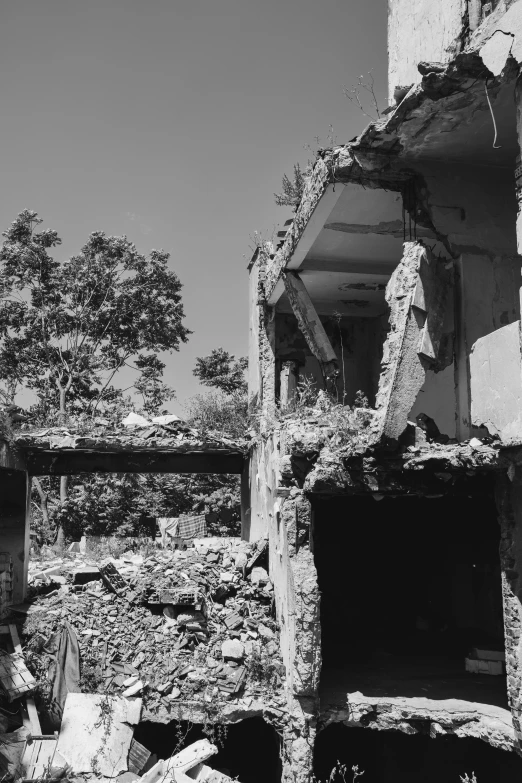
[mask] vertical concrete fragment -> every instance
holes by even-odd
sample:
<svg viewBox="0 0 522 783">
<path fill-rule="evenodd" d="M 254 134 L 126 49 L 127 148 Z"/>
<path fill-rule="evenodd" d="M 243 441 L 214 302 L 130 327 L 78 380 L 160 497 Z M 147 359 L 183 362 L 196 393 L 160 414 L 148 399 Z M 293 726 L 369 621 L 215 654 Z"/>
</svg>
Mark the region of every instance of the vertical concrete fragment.
<svg viewBox="0 0 522 783">
<path fill-rule="evenodd" d="M 382 418 L 382 432 L 385 437 L 397 439 L 405 429 L 408 415 L 424 382 L 427 370 L 437 358 L 450 279 L 449 273 L 441 262 L 433 256 L 427 248 L 416 242 L 407 242 L 404 246 L 404 255 L 391 277 L 386 289 L 386 300 L 389 306 L 389 331 L 384 347 L 376 406 Z"/>
<path fill-rule="evenodd" d="M 513 464 L 508 473 L 497 477 L 496 500 L 501 528 L 500 556 L 502 576 L 507 684 L 508 696 L 519 753 L 522 748 L 522 534 L 522 468 Z"/>
<path fill-rule="evenodd" d="M 279 398 L 280 408 L 283 410 L 289 406 L 291 406 L 295 399 L 298 381 L 299 369 L 297 362 L 291 361 L 285 361 L 283 363 L 280 375 L 280 393 Z"/>
<path fill-rule="evenodd" d="M 275 405 L 275 308 L 267 305 L 265 300 L 264 289 L 266 260 L 267 256 L 258 249 L 249 265 L 249 362 L 248 391 L 249 407 L 258 411 L 267 416 L 272 415 Z"/>
<path fill-rule="evenodd" d="M 277 579 L 274 584 L 281 622 L 281 641 L 283 658 L 287 669 L 288 709 L 290 718 L 284 738 L 283 767 L 283 782 L 288 783 L 309 783 L 312 779 L 313 753 L 318 705 L 318 690 L 321 662 L 320 617 L 320 597 L 314 560 L 311 545 L 312 511 L 308 500 L 299 490 L 293 490 L 291 496 L 281 500 L 276 512 L 276 528 L 279 533 L 278 548 L 270 555 L 279 560 L 281 579 Z M 276 569 L 271 567 L 271 573 L 276 573 Z"/>
</svg>

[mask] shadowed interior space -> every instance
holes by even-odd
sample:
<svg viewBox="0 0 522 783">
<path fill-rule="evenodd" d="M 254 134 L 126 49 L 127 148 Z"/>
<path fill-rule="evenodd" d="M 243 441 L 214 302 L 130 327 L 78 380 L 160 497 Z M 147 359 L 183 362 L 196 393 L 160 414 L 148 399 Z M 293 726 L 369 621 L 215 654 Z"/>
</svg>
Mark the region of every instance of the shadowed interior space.
<svg viewBox="0 0 522 783">
<path fill-rule="evenodd" d="M 321 625 L 323 664 L 321 678 L 321 708 L 345 701 L 346 692 L 360 691 L 367 696 L 396 696 L 441 699 L 454 698 L 507 708 L 505 675 L 467 673 L 464 660 L 478 648 L 502 653 L 504 646 L 500 565 L 498 553 L 500 530 L 492 494 L 487 490 L 481 497 L 411 498 L 386 498 L 378 502 L 367 496 L 317 501 L 314 508 L 314 553 L 321 596 Z"/>
<path fill-rule="evenodd" d="M 492 748 L 481 740 L 449 736 L 433 739 L 422 733 L 412 736 L 393 731 L 373 731 L 369 729 L 349 728 L 341 724 L 333 724 L 319 733 L 315 745 L 314 770 L 318 783 L 328 782 L 331 771 L 338 761 L 347 766 L 346 780 L 352 780 L 352 768 L 355 764 L 365 775 L 358 780 L 377 783 L 459 783 L 467 773 L 471 781 L 473 771 L 479 783 L 505 783 L 519 779 L 522 773 L 522 761 L 515 753 Z M 337 775 L 330 783 L 340 783 L 342 777 Z M 420 733 L 423 727 L 419 726 Z"/>
<path fill-rule="evenodd" d="M 274 729 L 261 718 L 257 717 L 244 720 L 234 724 L 217 724 L 205 726 L 185 721 L 173 721 L 167 724 L 151 722 L 143 722 L 138 725 L 134 734 L 134 738 L 160 759 L 168 758 L 194 742 L 206 738 L 218 747 L 218 753 L 205 762 L 209 766 L 245 783 L 279 783 L 281 776 L 279 737 Z"/>
</svg>

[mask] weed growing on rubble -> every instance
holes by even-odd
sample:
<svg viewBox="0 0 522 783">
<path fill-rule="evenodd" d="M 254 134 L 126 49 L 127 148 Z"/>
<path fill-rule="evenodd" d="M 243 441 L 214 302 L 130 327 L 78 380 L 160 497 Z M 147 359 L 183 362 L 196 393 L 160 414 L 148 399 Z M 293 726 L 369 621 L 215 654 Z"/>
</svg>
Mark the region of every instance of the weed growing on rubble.
<svg viewBox="0 0 522 783">
<path fill-rule="evenodd" d="M 324 783 L 336 783 L 338 780 L 342 783 L 346 783 L 347 765 L 337 761 L 330 773 L 327 780 Z M 351 767 L 352 775 L 352 779 L 351 783 L 356 783 L 357 779 L 365 774 L 364 770 L 359 770 L 358 764 Z M 323 783 L 319 780 L 313 774 L 312 779 L 312 783 Z"/>
<path fill-rule="evenodd" d="M 255 681 L 270 688 L 276 688 L 280 679 L 277 665 L 271 659 L 271 658 L 256 651 L 253 651 L 246 665 L 248 670 L 249 676 Z"/>
</svg>

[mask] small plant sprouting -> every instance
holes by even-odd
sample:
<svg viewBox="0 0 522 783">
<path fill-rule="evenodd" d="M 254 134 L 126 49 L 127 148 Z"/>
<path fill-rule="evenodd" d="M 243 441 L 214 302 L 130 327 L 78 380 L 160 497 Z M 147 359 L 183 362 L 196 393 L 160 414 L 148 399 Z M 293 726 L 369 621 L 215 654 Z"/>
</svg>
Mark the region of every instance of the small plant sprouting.
<svg viewBox="0 0 522 783">
<path fill-rule="evenodd" d="M 358 79 L 356 83 L 349 88 L 344 88 L 344 94 L 351 102 L 356 103 L 363 114 L 373 121 L 379 120 L 381 116 L 375 92 L 374 78 L 371 70 L 367 76 L 367 80 L 362 74 Z M 371 109 L 374 113 L 373 115 L 366 110 L 366 100 L 370 100 Z M 369 98 L 364 95 L 365 91 L 369 96 Z"/>
<path fill-rule="evenodd" d="M 472 772 L 471 777 L 466 773 L 465 772 L 464 776 L 460 776 L 460 780 L 464 783 L 478 783 L 477 779 L 474 772 Z"/>
</svg>

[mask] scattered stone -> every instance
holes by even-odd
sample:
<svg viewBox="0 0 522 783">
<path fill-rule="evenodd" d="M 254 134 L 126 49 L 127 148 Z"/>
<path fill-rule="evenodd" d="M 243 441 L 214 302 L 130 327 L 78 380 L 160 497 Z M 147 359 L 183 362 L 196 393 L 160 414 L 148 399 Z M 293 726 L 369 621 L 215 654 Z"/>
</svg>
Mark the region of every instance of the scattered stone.
<svg viewBox="0 0 522 783">
<path fill-rule="evenodd" d="M 234 639 L 228 639 L 223 642 L 221 647 L 222 655 L 224 660 L 229 659 L 239 661 L 243 659 L 245 652 L 243 643 L 241 641 Z"/>
<path fill-rule="evenodd" d="M 269 576 L 267 572 L 264 568 L 260 567 L 253 567 L 250 577 L 252 583 L 257 585 L 266 584 L 270 581 Z"/>
</svg>

